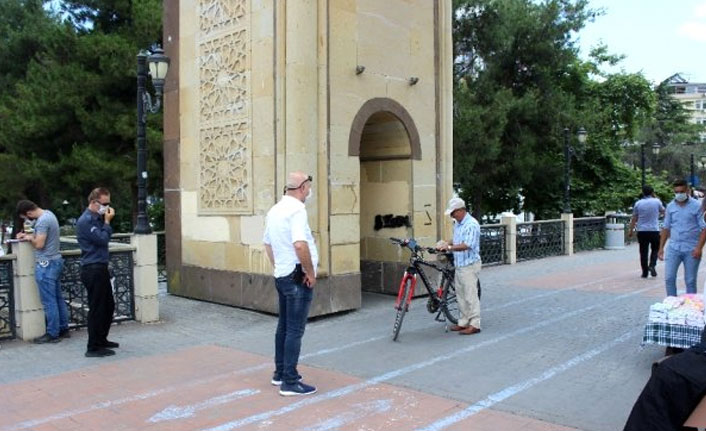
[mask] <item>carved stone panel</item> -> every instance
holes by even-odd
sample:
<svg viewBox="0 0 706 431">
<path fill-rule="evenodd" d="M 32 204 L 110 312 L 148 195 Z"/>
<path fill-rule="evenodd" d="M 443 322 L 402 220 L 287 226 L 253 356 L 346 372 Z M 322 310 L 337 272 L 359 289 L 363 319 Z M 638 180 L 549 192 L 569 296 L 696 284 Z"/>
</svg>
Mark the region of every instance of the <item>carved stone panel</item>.
<svg viewBox="0 0 706 431">
<path fill-rule="evenodd" d="M 201 209 L 215 213 L 227 213 L 237 209 L 244 210 L 250 207 L 252 194 L 250 188 L 251 169 L 250 126 L 249 122 L 244 121 L 240 123 L 201 129 L 200 180 L 201 188 L 199 197 Z"/>
<path fill-rule="evenodd" d="M 251 99 L 250 59 L 251 55 L 250 0 L 200 0 L 199 56 L 199 163 L 199 214 L 246 214 L 252 212 L 252 167 Z"/>
</svg>

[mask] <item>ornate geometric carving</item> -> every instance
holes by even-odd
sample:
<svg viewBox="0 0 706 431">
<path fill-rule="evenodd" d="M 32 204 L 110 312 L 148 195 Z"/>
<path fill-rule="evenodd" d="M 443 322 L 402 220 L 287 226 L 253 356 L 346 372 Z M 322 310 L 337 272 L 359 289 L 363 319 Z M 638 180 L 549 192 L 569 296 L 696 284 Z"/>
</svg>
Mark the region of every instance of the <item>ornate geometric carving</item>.
<svg viewBox="0 0 706 431">
<path fill-rule="evenodd" d="M 201 13 L 200 20 L 200 29 L 202 34 L 206 35 L 211 32 L 217 31 L 224 28 L 230 28 L 240 26 L 247 17 L 248 10 L 246 1 L 222 0 L 200 0 L 200 9 Z"/>
<path fill-rule="evenodd" d="M 229 214 L 248 213 L 252 211 L 251 168 L 252 163 L 251 120 L 251 101 L 250 58 L 251 54 L 249 0 L 200 0 L 199 71 L 200 83 L 199 87 L 200 159 L 199 212 L 203 214 Z"/>
<path fill-rule="evenodd" d="M 230 119 L 248 116 L 250 89 L 249 62 L 249 43 L 247 30 L 243 29 L 226 36 L 206 42 L 201 44 L 200 68 L 201 118 L 202 124 L 208 122 L 226 122 Z"/>
<path fill-rule="evenodd" d="M 249 207 L 251 191 L 249 186 L 251 169 L 251 158 L 249 122 L 205 129 L 201 130 L 201 144 L 200 163 L 201 167 L 200 180 L 201 187 L 200 194 L 200 208 L 211 213 L 226 213 L 231 212 L 235 209 L 245 209 Z"/>
</svg>

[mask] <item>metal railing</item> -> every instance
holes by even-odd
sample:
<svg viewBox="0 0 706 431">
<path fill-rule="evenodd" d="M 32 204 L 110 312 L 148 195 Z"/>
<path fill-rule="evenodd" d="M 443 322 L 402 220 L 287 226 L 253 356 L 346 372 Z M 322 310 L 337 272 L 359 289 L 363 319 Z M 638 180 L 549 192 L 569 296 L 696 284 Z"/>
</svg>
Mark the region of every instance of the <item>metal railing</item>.
<svg viewBox="0 0 706 431">
<path fill-rule="evenodd" d="M 157 259 L 158 281 L 160 283 L 167 283 L 168 281 L 166 263 L 166 242 L 165 231 L 155 232 L 157 236 Z"/>
<path fill-rule="evenodd" d="M 15 255 L 8 255 L 0 257 L 0 339 L 16 338 L 15 310 L 14 301 L 14 274 L 13 267 L 15 259 Z"/>
<path fill-rule="evenodd" d="M 110 256 L 109 269 L 115 302 L 114 322 L 129 320 L 135 320 L 134 284 L 133 270 L 134 272 L 133 257 L 134 247 L 123 245 L 114 245 L 109 248 Z M 64 269 L 62 273 L 61 282 L 62 291 L 69 307 L 69 326 L 74 327 L 82 327 L 87 325 L 88 301 L 87 292 L 81 280 L 80 269 L 80 250 L 68 250 L 61 253 L 64 260 Z"/>
<path fill-rule="evenodd" d="M 505 245 L 506 231 L 506 226 L 501 224 L 481 225 L 480 250 L 481 260 L 483 265 L 489 265 L 504 264 L 506 261 Z"/>
<path fill-rule="evenodd" d="M 575 218 L 573 222 L 573 242 L 574 252 L 586 251 L 603 248 L 605 243 L 606 217 L 588 217 L 586 218 Z"/>
<path fill-rule="evenodd" d="M 544 257 L 560 255 L 564 254 L 564 221 L 538 221 L 540 222 L 520 223 L 517 224 L 516 244 L 518 261 L 543 258 Z"/>
<path fill-rule="evenodd" d="M 158 263 L 157 267 L 158 273 L 158 282 L 167 282 L 166 258 L 165 231 L 155 232 L 157 243 L 157 253 Z M 114 233 L 111 237 L 111 243 L 130 244 L 132 235 L 131 233 Z M 62 238 L 65 242 L 62 241 L 61 248 L 63 250 L 77 249 L 78 245 L 74 242 L 69 241 L 75 240 L 75 236 L 73 237 L 68 237 Z"/>
</svg>

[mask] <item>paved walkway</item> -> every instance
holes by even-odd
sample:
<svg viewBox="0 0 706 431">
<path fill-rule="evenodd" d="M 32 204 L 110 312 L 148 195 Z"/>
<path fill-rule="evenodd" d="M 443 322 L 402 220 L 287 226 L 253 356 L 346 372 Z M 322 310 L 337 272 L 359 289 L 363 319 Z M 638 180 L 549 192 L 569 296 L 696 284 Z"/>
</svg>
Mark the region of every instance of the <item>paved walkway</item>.
<svg viewBox="0 0 706 431">
<path fill-rule="evenodd" d="M 0 349 L 0 431 L 31 430 L 462 430 L 466 431 L 539 430 L 615 431 L 621 428 L 633 402 L 648 377 L 651 362 L 661 357 L 663 347 L 639 347 L 648 306 L 662 297 L 664 291 L 660 263 L 658 279 L 640 279 L 635 245 L 621 251 L 598 251 L 484 269 L 481 276 L 483 287 L 483 333 L 468 337 L 448 332 L 426 312 L 425 299 L 415 300 L 402 328 L 399 343 L 390 341 L 394 298 L 366 293 L 362 310 L 310 321 L 304 340 L 301 373 L 320 390 L 314 397 L 282 398 L 269 383 L 272 369 L 272 344 L 276 317 L 167 295 L 161 296 L 162 322 L 148 326 L 132 322 L 112 327 L 111 338 L 122 343 L 115 358 L 84 359 L 85 331 L 74 332 L 72 338 L 55 345 L 34 345 L 19 341 L 5 342 Z"/>
</svg>

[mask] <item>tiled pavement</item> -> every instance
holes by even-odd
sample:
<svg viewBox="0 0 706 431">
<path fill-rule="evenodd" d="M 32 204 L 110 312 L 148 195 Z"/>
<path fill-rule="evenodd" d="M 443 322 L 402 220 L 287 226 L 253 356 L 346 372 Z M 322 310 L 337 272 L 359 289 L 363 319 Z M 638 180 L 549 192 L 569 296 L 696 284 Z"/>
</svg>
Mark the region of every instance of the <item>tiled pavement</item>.
<svg viewBox="0 0 706 431">
<path fill-rule="evenodd" d="M 0 431 L 21 430 L 325 430 L 451 430 L 491 431 L 514 430 L 547 431 L 562 430 L 607 431 L 620 429 L 629 408 L 648 376 L 650 363 L 661 356 L 661 348 L 638 348 L 646 307 L 662 295 L 661 279 L 640 280 L 637 276 L 634 246 L 624 251 L 588 253 L 483 269 L 483 333 L 469 338 L 448 333 L 425 312 L 424 299 L 416 300 L 404 324 L 399 344 L 389 340 L 392 316 L 390 297 L 366 294 L 362 311 L 310 321 L 305 338 L 300 372 L 320 390 L 314 397 L 282 398 L 271 384 L 271 343 L 275 317 L 169 296 L 161 297 L 163 322 L 155 325 L 124 324 L 114 327 L 110 336 L 122 344 L 117 356 L 104 360 L 82 358 L 85 330 L 58 345 L 37 346 L 18 341 L 4 344 L 0 352 Z"/>
<path fill-rule="evenodd" d="M 361 384 L 361 379 L 317 368 L 302 367 L 301 372 L 309 379 L 318 383 L 319 397 L 294 399 L 277 396 L 277 388 L 269 383 L 271 372 L 267 358 L 224 347 L 198 346 L 163 355 L 123 360 L 45 378 L 21 382 L 4 386 L 0 398 L 4 410 L 0 420 L 0 430 L 99 430 L 103 429 L 128 430 L 171 430 L 219 429 L 225 425 L 231 429 L 318 430 L 397 430 L 410 429 L 465 409 L 466 404 L 387 384 L 370 385 L 345 397 L 325 397 L 338 389 Z M 476 417 L 459 422 L 452 429 L 486 431 L 502 429 L 516 429 L 552 431 L 570 429 L 528 418 L 500 412 L 486 411 Z M 239 426 L 234 421 L 259 415 L 263 415 L 263 420 Z M 313 403 L 288 413 L 286 408 L 302 401 Z"/>
</svg>

